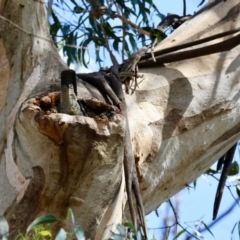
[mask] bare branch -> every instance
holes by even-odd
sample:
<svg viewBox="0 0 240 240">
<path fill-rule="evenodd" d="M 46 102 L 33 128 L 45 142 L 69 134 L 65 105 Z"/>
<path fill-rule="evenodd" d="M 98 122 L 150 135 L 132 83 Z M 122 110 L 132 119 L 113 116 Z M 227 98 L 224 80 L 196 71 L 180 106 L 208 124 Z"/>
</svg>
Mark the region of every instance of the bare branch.
<svg viewBox="0 0 240 240">
<path fill-rule="evenodd" d="M 236 28 L 236 29 L 221 33 L 208 37 L 195 41 L 186 43 L 184 44 L 180 44 L 176 46 L 164 49 L 156 52 L 155 55 L 156 60 L 157 64 L 162 63 L 168 63 L 176 61 L 184 60 L 188 59 L 207 55 L 224 51 L 227 51 L 233 48 L 239 44 L 240 34 L 237 35 L 231 38 L 215 44 L 194 49 L 173 53 L 172 52 L 194 46 L 214 40 L 219 38 L 233 34 L 240 31 L 240 28 Z M 153 66 L 154 64 L 153 60 L 148 56 L 144 57 L 143 57 L 141 61 L 139 61 L 139 66 L 143 66 L 145 67 L 149 66 Z M 167 53 L 171 53 L 172 54 L 167 54 Z"/>
<path fill-rule="evenodd" d="M 124 16 L 122 16 L 118 14 L 117 14 L 113 16 L 111 14 L 111 17 L 116 18 L 118 18 L 124 22 L 124 23 L 129 25 L 134 28 L 141 34 L 148 35 L 146 36 L 150 37 L 150 32 L 148 32 L 138 26 L 130 21 Z"/>
<path fill-rule="evenodd" d="M 185 228 L 187 227 L 185 227 L 179 222 L 177 213 L 170 199 L 169 198 L 168 203 L 169 203 L 171 208 L 173 212 L 175 217 L 176 223 L 178 225 L 183 229 L 185 229 L 186 233 L 188 233 L 190 236 L 195 238 L 196 239 L 200 240 L 200 238 L 198 238 L 198 237 L 194 235 Z"/>
</svg>

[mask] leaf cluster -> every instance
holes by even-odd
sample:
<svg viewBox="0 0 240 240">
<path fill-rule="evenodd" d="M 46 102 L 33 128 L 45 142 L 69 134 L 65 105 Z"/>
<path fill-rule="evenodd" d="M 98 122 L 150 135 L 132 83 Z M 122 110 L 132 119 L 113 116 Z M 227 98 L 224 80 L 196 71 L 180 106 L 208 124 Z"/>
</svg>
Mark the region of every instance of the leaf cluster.
<svg viewBox="0 0 240 240">
<path fill-rule="evenodd" d="M 95 60 L 101 65 L 103 62 L 102 56 L 106 47 L 106 40 L 105 35 L 107 36 L 107 40 L 114 51 L 120 55 L 123 61 L 125 56 L 130 54 L 149 41 L 150 29 L 154 27 L 153 16 L 163 16 L 156 7 L 152 0 L 118 0 L 114 1 L 106 0 L 86 0 L 78 1 L 72 0 L 68 1 L 58 0 L 56 3 L 48 4 L 48 8 L 51 8 L 49 20 L 50 24 L 50 33 L 57 47 L 62 50 L 67 59 L 67 65 L 76 62 L 83 64 L 86 68 L 90 60 L 95 54 Z"/>
<path fill-rule="evenodd" d="M 53 215 L 44 215 L 36 219 L 27 227 L 26 234 L 19 233 L 15 240 L 49 240 L 53 239 L 50 227 L 50 225 L 58 221 L 58 219 Z M 66 223 L 67 232 L 63 227 L 59 230 L 54 240 L 62 240 L 71 239 L 84 240 L 86 239 L 82 228 L 75 223 L 75 218 L 73 212 L 69 207 L 67 214 Z M 132 223 L 127 222 L 125 223 L 116 225 L 116 229 L 118 233 L 112 232 L 112 237 L 108 240 L 137 239 L 138 232 L 135 228 Z M 6 220 L 3 216 L 0 216 L 0 239 L 7 240 L 9 235 L 9 226 Z M 138 239 L 142 237 L 139 236 Z M 97 224 L 99 224 L 97 220 Z"/>
<path fill-rule="evenodd" d="M 45 215 L 40 217 L 39 217 L 32 222 L 28 227 L 25 235 L 20 232 L 16 238 L 14 239 L 17 240 L 49 240 L 53 239 L 52 234 L 50 228 L 50 224 L 57 222 L 59 220 L 53 215 Z M 81 227 L 75 224 L 75 220 L 74 215 L 71 209 L 69 207 L 67 214 L 66 224 L 65 225 L 67 229 L 67 232 L 65 229 L 61 228 L 57 234 L 55 238 L 55 240 L 63 240 L 75 238 L 78 240 L 85 240 L 84 232 L 83 231 Z M 3 216 L 0 216 L 0 239 L 5 240 L 7 240 L 9 235 L 9 226 L 6 220 Z"/>
</svg>

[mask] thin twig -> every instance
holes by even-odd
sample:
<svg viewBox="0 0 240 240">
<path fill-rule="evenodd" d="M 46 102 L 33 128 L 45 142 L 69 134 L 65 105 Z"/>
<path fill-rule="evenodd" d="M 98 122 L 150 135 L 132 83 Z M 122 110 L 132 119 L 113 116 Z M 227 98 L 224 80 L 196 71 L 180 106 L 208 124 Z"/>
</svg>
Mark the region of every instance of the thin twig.
<svg viewBox="0 0 240 240">
<path fill-rule="evenodd" d="M 231 188 L 229 187 L 231 186 L 226 186 L 230 193 L 233 198 L 238 206 L 240 207 L 240 204 L 238 199 L 236 199 L 236 198 L 232 192 Z"/>
<path fill-rule="evenodd" d="M 107 35 L 104 28 L 103 28 L 102 24 L 98 22 L 96 18 L 94 16 L 94 20 L 96 23 L 101 29 L 103 33 L 105 41 L 105 45 L 107 50 L 108 51 L 113 64 L 114 66 L 115 64 L 118 65 L 118 63 L 116 59 L 112 53 L 111 50 L 108 40 Z"/>
<path fill-rule="evenodd" d="M 124 60 L 126 40 L 125 38 L 126 36 L 126 29 L 127 27 L 126 22 L 125 24 L 122 20 L 122 63 Z M 125 16 L 125 14 L 124 10 L 121 9 L 121 14 L 118 6 L 114 1 L 114 3 L 115 7 L 118 15 Z"/>
<path fill-rule="evenodd" d="M 179 222 L 177 212 L 176 212 L 174 207 L 170 199 L 169 198 L 168 202 L 174 214 L 176 223 L 178 225 L 183 229 L 187 232 L 185 233 L 187 233 L 196 239 L 200 240 L 200 238 L 198 238 L 198 237 L 194 235 L 190 232 Z"/>
<path fill-rule="evenodd" d="M 85 8 L 88 9 L 88 7 L 85 1 L 86 0 L 82 0 L 82 2 Z"/>
<path fill-rule="evenodd" d="M 222 214 L 214 221 L 213 221 L 209 224 L 207 224 L 207 225 L 209 229 L 211 228 L 226 216 L 233 211 L 233 210 L 236 206 L 237 205 L 235 201 L 234 201 L 230 207 Z M 202 233 L 204 232 L 208 229 L 204 228 L 199 232 Z M 186 240 L 190 240 L 190 236 L 188 236 L 187 235 Z M 238 198 L 238 201 L 240 201 L 240 198 Z"/>
<path fill-rule="evenodd" d="M 60 37 L 64 38 L 70 35 L 80 27 L 89 17 L 90 16 L 86 16 L 83 20 L 83 21 L 80 22 L 72 31 L 65 35 L 54 35 L 54 37 Z"/>
<path fill-rule="evenodd" d="M 124 16 L 122 16 L 118 14 L 113 15 L 105 14 L 111 17 L 112 18 L 119 18 L 123 23 L 124 21 L 124 23 L 129 25 L 135 29 L 140 33 L 138 34 L 143 34 L 148 36 L 149 38 L 150 36 L 150 32 L 148 32 L 143 29 L 130 21 Z"/>
<path fill-rule="evenodd" d="M 124 60 L 125 51 L 126 41 L 126 35 L 127 23 L 126 25 L 123 21 L 122 23 L 122 42 L 123 40 L 122 47 L 122 63 Z M 124 15 L 124 17 L 126 13 L 124 11 L 122 15 Z"/>
<path fill-rule="evenodd" d="M 155 228 L 146 228 L 149 230 L 159 230 L 163 229 L 170 228 L 176 225 L 175 222 L 174 224 L 167 226 Z"/>
<path fill-rule="evenodd" d="M 123 34 L 122 35 L 123 38 L 122 49 L 122 63 L 124 60 L 125 50 L 126 42 L 126 38 L 125 40 L 126 34 L 126 29 L 127 25 L 123 22 L 122 27 L 123 32 L 122 30 Z"/>
<path fill-rule="evenodd" d="M 177 212 L 176 212 L 174 207 L 170 199 L 169 198 L 168 202 L 173 212 L 175 219 L 176 223 L 178 223 L 178 217 Z"/>
</svg>

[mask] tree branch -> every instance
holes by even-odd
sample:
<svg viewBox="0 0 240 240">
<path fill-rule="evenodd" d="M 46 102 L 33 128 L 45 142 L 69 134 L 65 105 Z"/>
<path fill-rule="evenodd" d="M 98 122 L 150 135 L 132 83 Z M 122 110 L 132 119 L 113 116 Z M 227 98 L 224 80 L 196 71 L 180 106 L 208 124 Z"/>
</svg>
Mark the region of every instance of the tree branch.
<svg viewBox="0 0 240 240">
<path fill-rule="evenodd" d="M 155 53 L 156 63 L 154 62 L 150 56 L 150 53 L 147 57 L 143 57 L 141 61 L 139 61 L 139 66 L 146 67 L 151 67 L 155 65 L 159 66 L 159 63 L 168 63 L 176 61 L 186 60 L 187 59 L 194 58 L 211 54 L 230 50 L 239 44 L 240 40 L 240 34 L 237 35 L 231 38 L 215 44 L 207 46 L 205 46 L 195 49 L 188 50 L 175 53 L 171 53 L 178 50 L 182 50 L 186 48 L 194 46 L 214 40 L 240 31 L 240 28 L 239 28 L 232 30 L 218 34 L 202 39 L 196 41 L 178 45 L 173 47 L 163 49 L 163 50 L 158 51 Z"/>
<path fill-rule="evenodd" d="M 141 34 L 148 35 L 146 36 L 150 37 L 150 32 L 148 32 L 138 26 L 130 21 L 124 16 L 118 15 L 120 14 L 117 14 L 113 15 L 108 15 L 113 18 L 118 18 L 123 22 L 126 24 L 127 24 L 134 28 Z"/>
<path fill-rule="evenodd" d="M 195 238 L 196 239 L 200 240 L 200 238 L 198 238 L 198 237 L 194 235 L 190 232 L 179 222 L 178 217 L 178 216 L 172 203 L 170 199 L 169 198 L 168 203 L 169 203 L 171 208 L 173 212 L 175 217 L 176 223 L 178 225 L 183 229 L 187 232 L 185 233 L 188 233 L 190 236 Z"/>
</svg>

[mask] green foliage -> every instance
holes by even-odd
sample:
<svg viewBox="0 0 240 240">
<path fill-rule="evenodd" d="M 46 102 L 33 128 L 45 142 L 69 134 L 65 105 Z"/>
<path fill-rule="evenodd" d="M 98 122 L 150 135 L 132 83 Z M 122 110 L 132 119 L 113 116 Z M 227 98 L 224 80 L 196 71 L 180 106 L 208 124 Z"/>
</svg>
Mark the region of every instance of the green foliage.
<svg viewBox="0 0 240 240">
<path fill-rule="evenodd" d="M 208 232 L 214 237 L 214 236 L 209 227 L 203 222 L 202 223 Z"/>
<path fill-rule="evenodd" d="M 112 232 L 111 238 L 107 239 L 110 240 L 121 240 L 125 239 L 132 240 L 141 240 L 142 238 L 140 232 L 137 231 L 137 230 L 132 223 L 126 222 L 122 224 L 117 224 L 116 229 L 118 232 L 119 233 Z M 154 237 L 150 239 L 148 240 L 157 240 Z"/>
<path fill-rule="evenodd" d="M 117 224 L 116 229 L 118 232 L 119 233 L 112 232 L 111 238 L 108 240 L 119 240 L 126 239 L 127 237 L 127 235 L 132 235 L 131 239 L 135 239 L 137 238 L 136 235 L 137 237 L 137 232 L 134 226 L 130 223 L 127 222 L 122 225 L 123 224 Z"/>
<path fill-rule="evenodd" d="M 55 216 L 51 215 L 46 215 L 40 217 L 36 219 L 28 226 L 26 234 L 19 233 L 15 240 L 52 240 L 52 234 L 50 228 L 51 224 L 58 220 Z M 79 226 L 75 224 L 75 218 L 73 213 L 70 207 L 67 212 L 66 225 L 68 231 L 62 228 L 60 229 L 55 238 L 55 240 L 65 240 L 75 238 L 78 240 L 85 240 L 83 229 Z M 110 240 L 120 240 L 125 239 L 130 236 L 129 240 L 132 240 L 141 239 L 139 235 L 137 238 L 138 233 L 134 226 L 130 222 L 126 222 L 123 224 L 117 224 L 116 229 L 118 233 L 112 233 Z M 7 222 L 3 216 L 0 216 L 0 239 L 7 240 L 8 237 L 9 227 Z"/>
<path fill-rule="evenodd" d="M 165 37 L 166 39 L 166 34 L 160 30 L 156 30 L 158 31 L 154 31 L 153 36 L 159 40 L 157 41 L 160 41 L 164 39 Z"/>
<path fill-rule="evenodd" d="M 239 166 L 237 162 L 235 160 L 231 165 L 230 171 L 229 171 L 228 175 L 230 176 L 237 175 L 239 172 Z"/>
<path fill-rule="evenodd" d="M 76 236 L 78 240 L 85 240 L 85 238 L 83 230 L 80 226 L 75 226 L 73 230 L 75 234 L 75 236 Z"/>
<path fill-rule="evenodd" d="M 126 234 L 126 230 L 124 226 L 120 224 L 118 224 L 117 227 L 116 227 L 119 233 L 115 233 L 113 232 L 111 237 L 115 240 L 121 240 L 125 238 L 126 238 L 127 232 Z"/>
<path fill-rule="evenodd" d="M 48 7 L 52 10 L 48 11 L 51 17 L 50 20 L 50 33 L 54 41 L 59 48 L 62 49 L 64 54 L 67 58 L 67 64 L 77 62 L 83 64 L 86 68 L 88 63 L 87 59 L 93 55 L 91 51 L 95 51 L 95 59 L 100 65 L 103 61 L 98 52 L 104 50 L 106 46 L 106 41 L 108 41 L 110 45 L 115 52 L 120 52 L 120 49 L 123 49 L 125 55 L 129 55 L 143 45 L 150 44 L 149 36 L 144 35 L 136 28 L 140 28 L 150 33 L 150 29 L 156 27 L 155 24 L 152 20 L 153 15 L 163 17 L 152 0 L 126 0 L 128 1 L 117 0 L 113 2 L 108 0 L 74 1 L 58 1 L 59 4 L 55 3 Z M 71 17 L 71 21 L 68 21 L 66 17 L 58 15 L 61 10 L 64 15 Z M 124 56 L 122 50 L 121 52 L 122 56 Z"/>
<path fill-rule="evenodd" d="M 51 232 L 49 228 L 49 224 L 38 224 L 40 225 L 35 225 L 28 234 L 24 235 L 20 233 L 19 234 L 16 238 L 15 240 L 48 240 L 52 238 L 52 236 Z"/>
<path fill-rule="evenodd" d="M 230 169 L 228 173 L 228 176 L 235 176 L 233 180 L 232 181 L 236 182 L 236 192 L 239 198 L 240 196 L 240 191 L 239 176 L 238 177 L 239 171 L 239 163 L 235 161 L 231 163 L 231 165 Z M 206 173 L 207 174 L 213 177 L 214 177 L 219 174 L 219 172 L 211 168 L 207 170 Z"/>
<path fill-rule="evenodd" d="M 67 233 L 66 232 L 62 227 L 57 234 L 56 238 L 54 239 L 57 240 L 63 240 L 67 239 Z"/>
<path fill-rule="evenodd" d="M 70 207 L 67 212 L 67 221 L 71 222 L 69 224 L 72 226 L 76 225 L 75 224 L 75 218 L 73 213 L 71 209 Z"/>
<path fill-rule="evenodd" d="M 194 189 L 196 189 L 197 183 L 197 178 L 194 182 L 193 180 L 193 185 Z"/>
<path fill-rule="evenodd" d="M 219 172 L 213 169 L 209 168 L 206 172 L 206 174 L 213 175 L 213 174 L 217 174 Z"/>
<path fill-rule="evenodd" d="M 53 223 L 57 221 L 57 218 L 55 216 L 51 215 L 45 215 L 47 216 L 43 216 L 36 219 L 29 225 L 27 229 L 27 233 L 28 233 L 34 228 L 35 228 L 40 225 Z"/>
<path fill-rule="evenodd" d="M 48 240 L 52 239 L 52 235 L 50 229 L 50 224 L 51 224 L 58 221 L 58 220 L 55 216 L 51 215 L 46 215 L 38 218 L 33 221 L 28 227 L 25 235 L 21 233 L 18 234 L 15 240 Z M 61 228 L 57 234 L 55 240 L 64 240 L 69 239 L 68 236 L 69 236 L 71 240 L 74 236 L 77 240 L 85 240 L 83 229 L 79 226 L 75 224 L 75 220 L 74 215 L 71 209 L 68 209 L 66 222 L 66 226 L 68 230 L 69 231 L 65 231 L 65 229 Z M 9 231 L 9 227 L 7 222 L 3 216 L 0 216 L 0 239 L 5 240 L 7 240 Z"/>
<path fill-rule="evenodd" d="M 177 239 L 179 236 L 186 232 L 186 229 L 182 229 L 182 230 L 178 232 L 176 236 L 175 236 L 173 240 Z"/>
<path fill-rule="evenodd" d="M 137 239 L 141 240 L 141 235 L 139 231 L 139 235 L 137 230 L 132 223 L 126 222 L 122 224 L 117 224 L 116 226 L 117 234 L 116 232 L 112 232 L 111 238 L 107 240 L 119 240 L 126 239 L 133 240 L 137 240 Z"/>
<path fill-rule="evenodd" d="M 237 185 L 236 188 L 236 192 L 239 198 L 240 196 L 240 185 Z"/>
<path fill-rule="evenodd" d="M 129 229 L 133 234 L 133 236 L 137 236 L 137 230 L 132 223 L 126 222 L 122 225 L 125 227 Z"/>
</svg>

